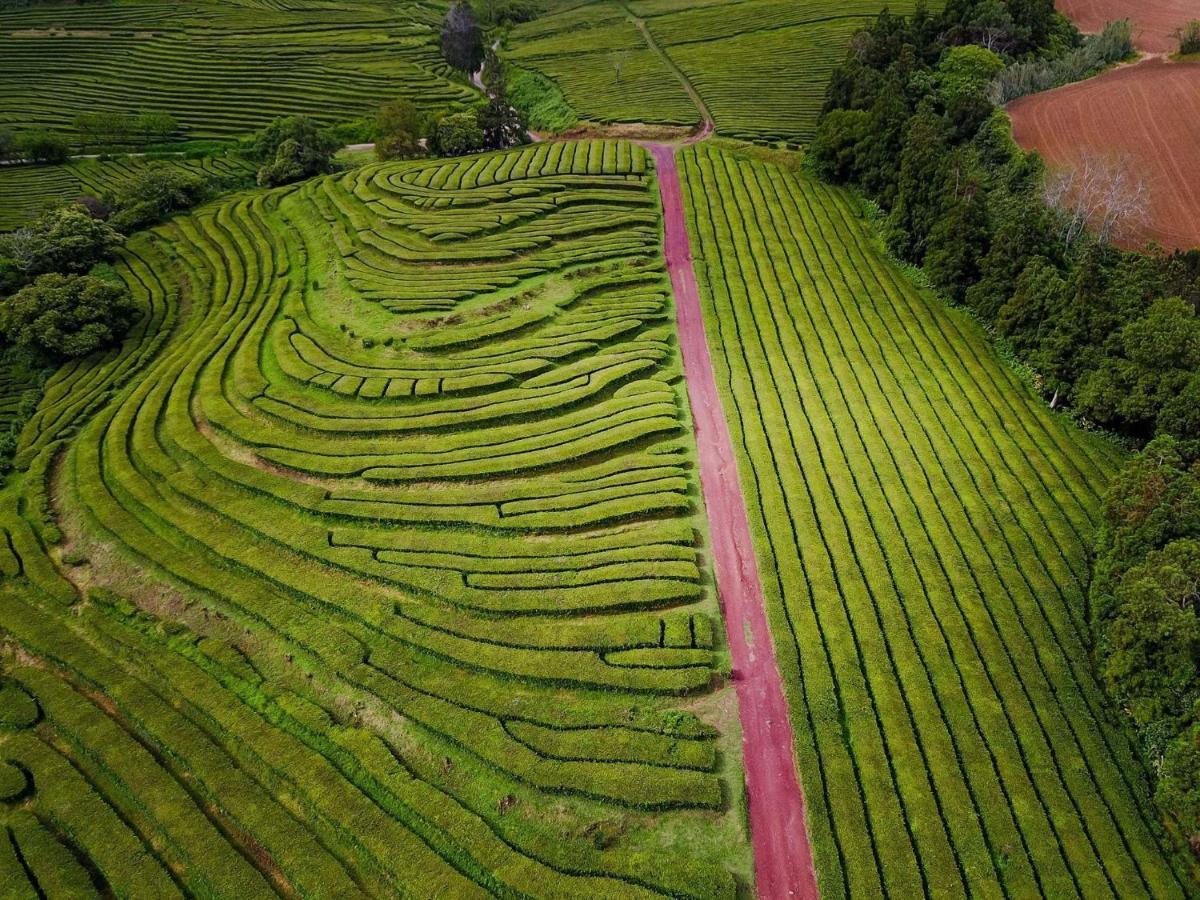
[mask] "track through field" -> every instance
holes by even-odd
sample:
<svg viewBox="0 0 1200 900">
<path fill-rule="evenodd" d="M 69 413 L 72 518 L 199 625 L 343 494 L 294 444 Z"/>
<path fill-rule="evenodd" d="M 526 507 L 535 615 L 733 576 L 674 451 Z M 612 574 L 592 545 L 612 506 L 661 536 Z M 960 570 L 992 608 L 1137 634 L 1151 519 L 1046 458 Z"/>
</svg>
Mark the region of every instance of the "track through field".
<svg viewBox="0 0 1200 900">
<path fill-rule="evenodd" d="M 716 385 L 701 312 L 673 146 L 652 144 L 664 217 L 664 252 L 676 304 L 677 325 L 697 444 L 702 487 L 712 542 L 711 551 L 733 664 L 743 735 L 744 763 L 758 896 L 764 899 L 818 897 L 812 853 L 807 830 L 804 797 L 795 769 L 791 723 L 765 611 L 764 600 L 732 443 Z"/>
</svg>

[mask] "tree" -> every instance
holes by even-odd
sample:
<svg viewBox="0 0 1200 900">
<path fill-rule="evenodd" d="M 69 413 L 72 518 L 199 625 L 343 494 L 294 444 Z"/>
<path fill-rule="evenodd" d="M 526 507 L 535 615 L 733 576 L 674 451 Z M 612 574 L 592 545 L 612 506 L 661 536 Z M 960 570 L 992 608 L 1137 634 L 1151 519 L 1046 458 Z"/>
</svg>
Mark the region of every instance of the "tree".
<svg viewBox="0 0 1200 900">
<path fill-rule="evenodd" d="M 484 54 L 482 34 L 470 4 L 464 0 L 455 0 L 447 12 L 443 22 L 440 41 L 440 48 L 442 56 L 452 67 L 468 73 L 477 71 L 482 63 Z"/>
<path fill-rule="evenodd" d="M 65 162 L 69 155 L 69 147 L 65 139 L 56 133 L 41 128 L 17 133 L 15 140 L 18 155 L 27 160 L 34 162 L 55 164 Z"/>
<path fill-rule="evenodd" d="M 424 129 L 424 120 L 418 109 L 411 101 L 401 98 L 381 105 L 376 118 L 376 130 L 375 149 L 377 157 L 381 160 L 416 158 L 424 154 L 424 149 L 421 144 L 421 136 Z"/>
<path fill-rule="evenodd" d="M 516 111 L 502 93 L 497 93 L 477 115 L 477 122 L 483 134 L 482 148 L 490 150 L 501 149 L 517 145 L 524 139 L 525 130 Z"/>
<path fill-rule="evenodd" d="M 1090 224 L 1098 241 L 1103 244 L 1134 235 L 1146 222 L 1149 209 L 1150 185 L 1130 161 L 1085 153 L 1078 163 L 1060 168 L 1047 176 L 1043 193 L 1045 203 L 1060 212 L 1062 241 L 1069 247 L 1075 243 Z"/>
<path fill-rule="evenodd" d="M 17 155 L 17 146 L 16 135 L 11 129 L 4 127 L 0 127 L 0 160 L 9 160 Z"/>
<path fill-rule="evenodd" d="M 144 143 L 160 143 L 166 141 L 178 128 L 178 123 L 174 116 L 166 112 L 152 111 L 141 111 L 134 123 L 134 128 L 139 134 Z"/>
<path fill-rule="evenodd" d="M 115 199 L 118 212 L 109 220 L 114 227 L 127 231 L 158 220 L 176 210 L 189 208 L 203 199 L 209 187 L 207 180 L 198 173 L 160 161 L 150 163 L 119 191 Z"/>
<path fill-rule="evenodd" d="M 947 107 L 966 96 L 982 96 L 987 86 L 1004 67 L 1004 61 L 989 49 L 973 44 L 948 49 L 939 64 L 937 72 L 938 96 Z"/>
<path fill-rule="evenodd" d="M 1084 377 L 1079 386 L 1077 403 L 1081 411 L 1101 424 L 1125 427 L 1148 435 L 1152 433 L 1165 404 L 1185 390 L 1200 364 L 1200 322 L 1193 308 L 1178 298 L 1168 298 L 1154 302 L 1144 315 L 1128 323 L 1119 332 L 1114 350 L 1097 370 Z"/>
<path fill-rule="evenodd" d="M 1177 732 L 1183 716 L 1190 711 L 1200 692 L 1198 662 L 1200 658 L 1200 622 L 1196 608 L 1200 595 L 1200 544 L 1193 540 L 1179 540 L 1147 555 L 1143 563 L 1129 570 L 1118 584 L 1113 597 L 1114 614 L 1103 630 L 1102 675 L 1110 692 L 1140 728 L 1157 727 L 1166 719 L 1177 723 L 1169 730 Z"/>
<path fill-rule="evenodd" d="M 41 275 L 34 282 L 0 304 L 0 333 L 12 344 L 53 360 L 79 357 L 114 343 L 126 332 L 134 320 L 136 308 L 126 288 L 119 283 L 92 276 L 54 274 Z"/>
<path fill-rule="evenodd" d="M 292 182 L 329 171 L 333 155 L 340 144 L 333 136 L 320 130 L 315 122 L 303 115 L 276 119 L 256 135 L 251 142 L 251 154 L 263 163 L 258 172 L 257 178 L 260 185 L 274 186 Z"/>
<path fill-rule="evenodd" d="M 435 151 L 448 156 L 457 156 L 480 151 L 484 146 L 484 134 L 474 112 L 465 111 L 442 117 L 435 122 L 430 139 L 432 146 Z"/>
<path fill-rule="evenodd" d="M 8 284 L 0 277 L 0 290 L 15 289 L 34 277 L 49 272 L 82 273 L 109 257 L 122 240 L 121 235 L 106 223 L 93 218 L 85 208 L 74 204 L 61 207 L 44 215 L 29 225 L 10 234 L 0 236 L 0 273 L 8 269 Z"/>
</svg>

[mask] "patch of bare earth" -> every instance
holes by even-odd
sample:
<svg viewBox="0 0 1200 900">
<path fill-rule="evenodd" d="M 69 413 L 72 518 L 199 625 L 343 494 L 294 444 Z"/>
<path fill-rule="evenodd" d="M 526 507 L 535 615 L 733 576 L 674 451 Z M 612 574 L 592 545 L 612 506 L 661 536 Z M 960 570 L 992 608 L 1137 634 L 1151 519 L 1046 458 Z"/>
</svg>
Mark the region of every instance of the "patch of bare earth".
<svg viewBox="0 0 1200 900">
<path fill-rule="evenodd" d="M 1170 63 L 1153 58 L 1134 66 L 1118 67 L 1092 79 L 1016 100 L 1008 108 L 1016 141 L 1024 148 L 1037 150 L 1052 167 L 1079 167 L 1089 159 L 1107 159 L 1144 179 L 1148 191 L 1144 223 L 1116 241 L 1123 247 L 1135 249 L 1152 240 L 1168 250 L 1200 247 L 1200 63 Z"/>
</svg>

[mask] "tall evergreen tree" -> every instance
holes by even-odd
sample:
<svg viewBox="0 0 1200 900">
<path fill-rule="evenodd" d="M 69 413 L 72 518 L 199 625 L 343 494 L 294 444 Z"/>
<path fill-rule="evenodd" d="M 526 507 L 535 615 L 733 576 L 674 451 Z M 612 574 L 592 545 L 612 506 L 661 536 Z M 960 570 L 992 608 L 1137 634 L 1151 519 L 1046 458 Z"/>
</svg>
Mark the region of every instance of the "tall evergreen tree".
<svg viewBox="0 0 1200 900">
<path fill-rule="evenodd" d="M 440 47 L 443 58 L 452 66 L 464 72 L 474 72 L 478 70 L 484 58 L 482 34 L 470 4 L 462 0 L 456 0 L 447 13 L 443 22 L 440 43 Z"/>
</svg>

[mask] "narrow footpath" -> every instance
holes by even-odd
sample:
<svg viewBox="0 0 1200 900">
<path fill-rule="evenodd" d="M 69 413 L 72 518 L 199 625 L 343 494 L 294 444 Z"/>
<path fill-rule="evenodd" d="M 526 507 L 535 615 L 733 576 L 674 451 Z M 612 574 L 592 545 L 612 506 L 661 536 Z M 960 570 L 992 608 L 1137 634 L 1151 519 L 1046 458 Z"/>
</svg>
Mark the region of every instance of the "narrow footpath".
<svg viewBox="0 0 1200 900">
<path fill-rule="evenodd" d="M 673 145 L 648 144 L 655 158 L 665 224 L 664 251 L 675 298 L 679 337 L 698 450 L 701 483 L 708 517 L 716 579 L 730 647 L 743 737 L 743 754 L 758 897 L 764 900 L 818 900 L 817 883 L 807 828 L 804 797 L 795 768 L 792 729 L 765 610 L 765 605 L 732 443 L 716 385 L 704 328 Z"/>
</svg>

